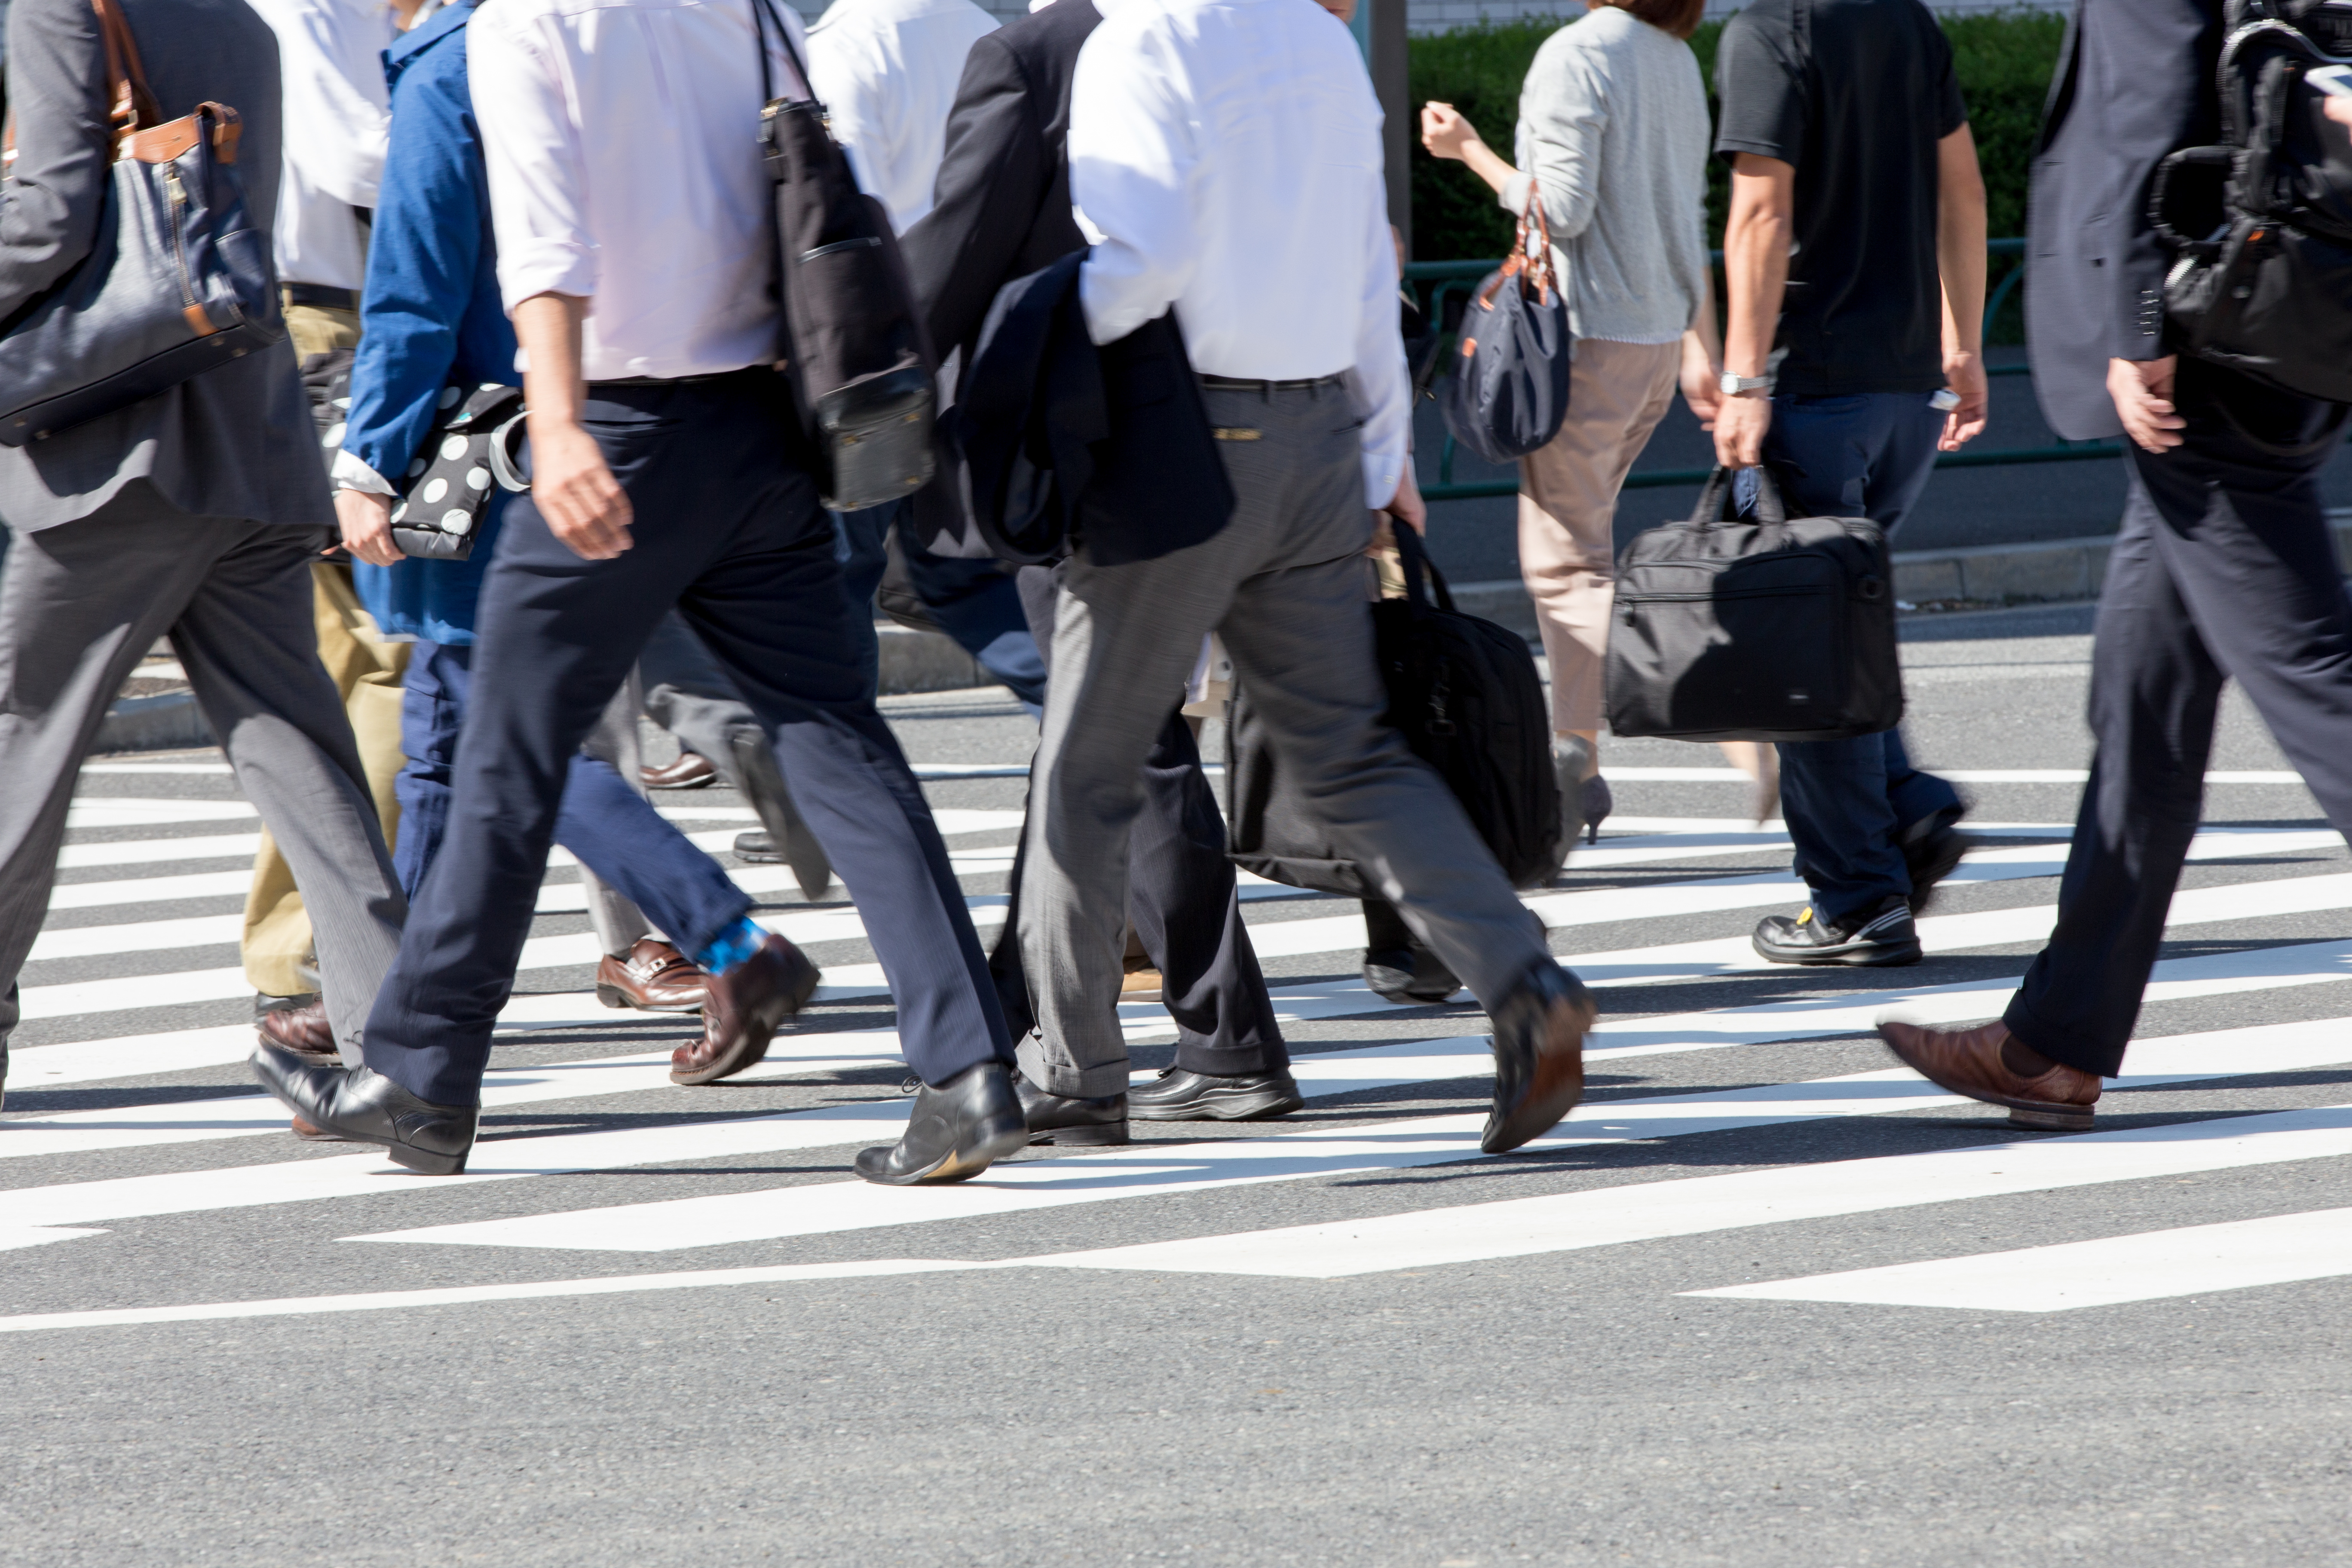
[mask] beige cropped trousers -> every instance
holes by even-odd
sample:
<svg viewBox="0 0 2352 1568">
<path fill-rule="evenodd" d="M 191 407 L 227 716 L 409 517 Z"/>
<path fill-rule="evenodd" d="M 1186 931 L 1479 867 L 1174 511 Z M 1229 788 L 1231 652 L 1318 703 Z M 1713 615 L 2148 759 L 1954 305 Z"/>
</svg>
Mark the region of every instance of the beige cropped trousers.
<svg viewBox="0 0 2352 1568">
<path fill-rule="evenodd" d="M 1550 668 L 1554 730 L 1560 732 L 1597 731 L 1601 725 L 1603 661 L 1613 594 L 1613 519 L 1618 495 L 1629 470 L 1668 409 L 1676 385 L 1682 346 L 1580 340 L 1575 345 L 1569 412 L 1556 438 L 1522 460 L 1517 528 L 1519 559 Z"/>
</svg>

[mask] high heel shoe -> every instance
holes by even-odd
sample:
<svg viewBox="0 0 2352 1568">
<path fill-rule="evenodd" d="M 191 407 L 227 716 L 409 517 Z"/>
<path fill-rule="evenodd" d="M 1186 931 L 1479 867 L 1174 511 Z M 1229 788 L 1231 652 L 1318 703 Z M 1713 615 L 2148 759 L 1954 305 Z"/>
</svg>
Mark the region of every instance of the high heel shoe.
<svg viewBox="0 0 2352 1568">
<path fill-rule="evenodd" d="M 1613 794 L 1604 777 L 1596 773 L 1583 780 L 1580 789 L 1581 812 L 1588 844 L 1597 844 L 1599 831 L 1602 823 L 1613 811 Z"/>
</svg>

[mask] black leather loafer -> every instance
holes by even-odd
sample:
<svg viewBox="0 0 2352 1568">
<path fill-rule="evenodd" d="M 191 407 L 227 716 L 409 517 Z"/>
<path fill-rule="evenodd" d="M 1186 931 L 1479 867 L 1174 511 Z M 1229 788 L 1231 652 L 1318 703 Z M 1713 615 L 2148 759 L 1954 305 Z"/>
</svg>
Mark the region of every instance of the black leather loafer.
<svg viewBox="0 0 2352 1568">
<path fill-rule="evenodd" d="M 462 1173 L 478 1131 L 479 1108 L 445 1107 L 425 1102 L 392 1080 L 368 1069 L 318 1064 L 285 1047 L 264 1042 L 250 1059 L 261 1085 L 325 1141 L 339 1140 L 383 1145 L 394 1163 L 425 1174 Z"/>
<path fill-rule="evenodd" d="M 1250 1121 L 1277 1118 L 1301 1109 L 1306 1101 L 1289 1070 L 1240 1075 L 1214 1075 L 1173 1068 L 1162 1071 L 1154 1082 L 1129 1091 L 1127 1114 L 1139 1121 Z"/>
<path fill-rule="evenodd" d="M 1770 916 L 1759 922 L 1750 940 L 1758 954 L 1770 962 L 1805 965 L 1901 966 L 1920 962 L 1924 952 L 1916 931 L 1911 905 L 1902 897 L 1889 896 L 1875 909 L 1842 923 L 1820 921 L 1810 906 L 1797 917 Z"/>
<path fill-rule="evenodd" d="M 940 1087 L 923 1086 L 915 1099 L 906 1132 L 896 1145 L 868 1148 L 856 1156 L 855 1168 L 860 1177 L 879 1184 L 902 1185 L 965 1180 L 1027 1144 L 1029 1134 L 1007 1067 L 1000 1061 L 977 1063 Z"/>
<path fill-rule="evenodd" d="M 1124 1093 L 1097 1098 L 1065 1097 L 1041 1089 L 1015 1072 L 1014 1084 L 1031 1145 L 1099 1146 L 1125 1144 L 1129 1142 L 1128 1096 Z"/>
<path fill-rule="evenodd" d="M 1421 1005 L 1447 1002 L 1462 986 L 1459 980 L 1430 949 L 1417 945 L 1407 948 L 1366 951 L 1362 970 L 1368 986 L 1385 1000 L 1400 1005 Z"/>
<path fill-rule="evenodd" d="M 1597 1016 L 1597 1008 L 1585 986 L 1573 973 L 1546 961 L 1491 1014 L 1496 1075 L 1492 1109 L 1481 1139 L 1481 1149 L 1489 1154 L 1506 1152 L 1548 1132 L 1580 1100 L 1583 1088 L 1582 1044 Z"/>
</svg>

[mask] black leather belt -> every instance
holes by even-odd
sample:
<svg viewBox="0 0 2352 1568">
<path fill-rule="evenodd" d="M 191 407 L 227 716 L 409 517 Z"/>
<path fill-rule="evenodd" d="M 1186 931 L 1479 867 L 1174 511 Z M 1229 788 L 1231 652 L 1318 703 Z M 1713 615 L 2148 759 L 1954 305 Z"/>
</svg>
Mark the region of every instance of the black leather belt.
<svg viewBox="0 0 2352 1568">
<path fill-rule="evenodd" d="M 588 382 L 588 386 L 656 386 L 706 384 L 728 379 L 743 374 L 745 371 L 761 368 L 758 366 L 748 366 L 734 371 L 673 377 L 645 377 L 603 378 Z"/>
<path fill-rule="evenodd" d="M 1203 386 L 1211 389 L 1269 393 L 1277 391 L 1313 390 L 1339 385 L 1340 377 L 1337 374 L 1307 379 L 1273 380 L 1234 378 L 1202 373 L 1197 377 Z"/>
<path fill-rule="evenodd" d="M 306 306 L 325 309 L 356 311 L 361 304 L 357 293 L 351 289 L 304 283 L 286 283 L 281 286 L 282 303 L 286 306 Z"/>
</svg>

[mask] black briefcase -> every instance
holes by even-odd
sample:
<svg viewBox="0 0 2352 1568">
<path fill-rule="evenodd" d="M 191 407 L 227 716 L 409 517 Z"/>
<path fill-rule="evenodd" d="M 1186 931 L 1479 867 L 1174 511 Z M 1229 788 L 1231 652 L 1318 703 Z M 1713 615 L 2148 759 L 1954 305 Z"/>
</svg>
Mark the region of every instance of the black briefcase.
<svg viewBox="0 0 2352 1568">
<path fill-rule="evenodd" d="M 1395 529 L 1408 596 L 1372 604 L 1376 656 L 1389 700 L 1385 721 L 1402 732 L 1411 751 L 1437 770 L 1515 887 L 1547 884 L 1561 867 L 1567 847 L 1551 753 L 1549 710 L 1534 659 L 1524 638 L 1504 627 L 1455 610 L 1444 582 L 1410 527 Z M 1229 854 L 1238 866 L 1274 881 L 1356 898 L 1385 898 L 1333 845 L 1328 828 L 1291 776 L 1278 766 L 1244 679 L 1237 680 L 1228 716 Z"/>
<path fill-rule="evenodd" d="M 1725 518 L 1732 474 L 1719 466 L 1710 477 L 1690 521 L 1646 530 L 1629 543 L 1620 559 L 1606 660 L 1607 718 L 1613 734 L 1712 741 L 1798 742 L 1850 738 L 1893 729 L 1904 714 L 1890 558 L 1883 531 L 1863 518 L 1789 518 L 1769 470 L 1759 469 L 1755 519 Z"/>
</svg>

